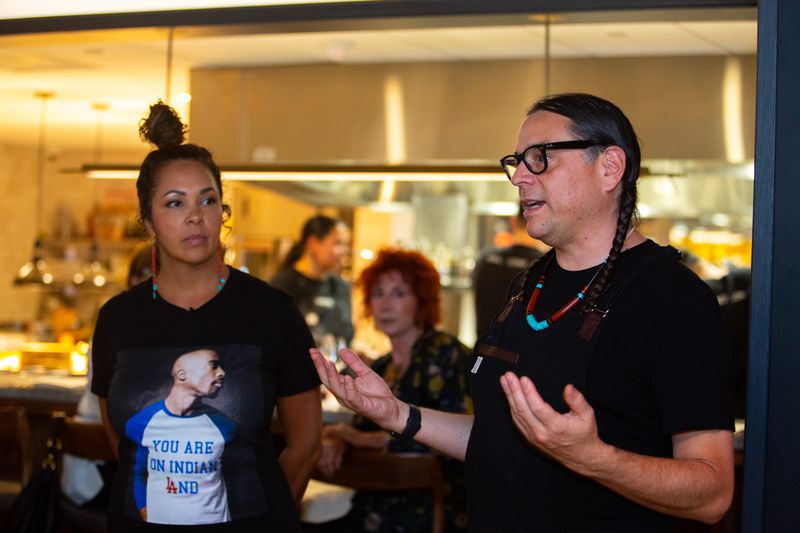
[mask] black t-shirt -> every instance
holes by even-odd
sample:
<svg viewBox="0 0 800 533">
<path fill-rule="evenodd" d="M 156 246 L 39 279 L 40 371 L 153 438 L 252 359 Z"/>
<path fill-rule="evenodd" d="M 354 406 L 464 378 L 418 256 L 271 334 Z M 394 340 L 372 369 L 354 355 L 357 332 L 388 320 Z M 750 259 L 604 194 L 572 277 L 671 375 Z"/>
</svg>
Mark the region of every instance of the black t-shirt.
<svg viewBox="0 0 800 533">
<path fill-rule="evenodd" d="M 477 333 L 479 336 L 485 332 L 505 301 L 505 297 L 510 283 L 520 271 L 528 267 L 532 261 L 542 256 L 542 252 L 534 248 L 520 245 L 514 245 L 504 248 L 495 248 L 485 251 L 477 261 L 473 274 L 473 287 L 475 299 Z"/>
<path fill-rule="evenodd" d="M 220 294 L 193 312 L 173 305 L 159 297 L 153 299 L 150 279 L 112 299 L 101 309 L 93 341 L 93 393 L 107 399 L 110 422 L 120 437 L 120 458 L 109 506 L 109 531 L 262 531 L 267 523 L 272 531 L 296 531 L 298 522 L 289 488 L 276 459 L 269 428 L 277 398 L 305 392 L 320 384 L 307 350 L 314 344 L 300 313 L 285 293 L 233 268 Z M 168 398 L 184 399 L 184 411 L 171 407 Z M 143 522 L 141 508 L 147 509 L 147 522 Z"/>
<path fill-rule="evenodd" d="M 337 275 L 332 275 L 321 281 L 306 277 L 292 267 L 287 267 L 276 274 L 269 283 L 293 296 L 297 305 L 304 317 L 318 343 L 322 342 L 322 335 L 329 333 L 337 337 L 341 337 L 348 344 L 352 339 L 354 332 L 351 316 L 351 293 L 349 285 Z"/>
<path fill-rule="evenodd" d="M 712 292 L 699 278 L 650 240 L 623 253 L 615 266 L 609 290 L 610 310 L 591 343 L 575 337 L 584 317 L 574 309 L 548 329 L 536 333 L 525 323 L 525 309 L 545 260 L 539 263 L 523 294 L 504 323 L 494 325 L 478 342 L 476 353 L 484 355 L 472 380 L 475 421 L 467 452 L 470 527 L 476 531 L 603 531 L 608 532 L 671 531 L 674 520 L 626 499 L 592 481 L 576 475 L 531 447 L 514 426 L 498 380 L 506 370 L 531 377 L 545 400 L 564 412 L 562 394 L 565 384 L 575 382 L 595 412 L 600 438 L 607 443 L 642 455 L 672 457 L 671 435 L 688 431 L 733 428 L 730 358 L 723 333 L 717 302 Z M 536 320 L 543 320 L 576 295 L 596 272 L 598 267 L 575 272 L 565 271 L 552 259 L 535 311 Z M 481 349 L 487 343 L 504 351 Z M 646 262 L 655 253 L 659 258 Z"/>
</svg>

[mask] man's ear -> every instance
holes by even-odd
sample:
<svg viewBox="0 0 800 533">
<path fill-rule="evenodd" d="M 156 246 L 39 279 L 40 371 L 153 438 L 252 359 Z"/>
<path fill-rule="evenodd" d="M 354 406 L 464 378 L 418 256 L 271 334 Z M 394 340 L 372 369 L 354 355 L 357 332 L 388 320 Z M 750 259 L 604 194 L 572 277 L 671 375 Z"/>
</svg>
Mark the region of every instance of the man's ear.
<svg viewBox="0 0 800 533">
<path fill-rule="evenodd" d="M 179 369 L 176 373 L 177 378 L 181 381 L 184 381 L 186 378 L 186 371 L 183 369 Z"/>
<path fill-rule="evenodd" d="M 626 158 L 625 153 L 621 147 L 614 145 L 607 147 L 599 157 L 602 166 L 603 188 L 604 192 L 610 192 L 616 189 L 623 177 L 626 166 Z"/>
</svg>

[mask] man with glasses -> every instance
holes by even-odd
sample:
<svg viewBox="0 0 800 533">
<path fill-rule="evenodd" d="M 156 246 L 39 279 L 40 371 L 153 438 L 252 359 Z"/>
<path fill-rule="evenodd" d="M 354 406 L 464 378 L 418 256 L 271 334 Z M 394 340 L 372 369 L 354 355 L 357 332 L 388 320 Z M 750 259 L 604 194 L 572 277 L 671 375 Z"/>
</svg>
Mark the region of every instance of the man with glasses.
<svg viewBox="0 0 800 533">
<path fill-rule="evenodd" d="M 311 350 L 322 380 L 345 404 L 376 421 L 386 429 L 466 461 L 470 528 L 475 531 L 539 531 L 672 532 L 675 515 L 712 523 L 719 520 L 730 505 L 733 490 L 732 403 L 729 362 L 717 302 L 707 285 L 679 263 L 677 251 L 644 238 L 634 227 L 640 154 L 637 137 L 628 119 L 613 103 L 588 94 L 563 94 L 542 99 L 532 107 L 519 132 L 515 153 L 501 158 L 502 167 L 518 191 L 529 234 L 554 248 L 514 280 L 509 301 L 477 343 L 472 369 L 473 416 L 440 413 L 402 403 L 351 353 L 342 354 L 358 378 L 340 377 L 333 366 Z"/>
</svg>

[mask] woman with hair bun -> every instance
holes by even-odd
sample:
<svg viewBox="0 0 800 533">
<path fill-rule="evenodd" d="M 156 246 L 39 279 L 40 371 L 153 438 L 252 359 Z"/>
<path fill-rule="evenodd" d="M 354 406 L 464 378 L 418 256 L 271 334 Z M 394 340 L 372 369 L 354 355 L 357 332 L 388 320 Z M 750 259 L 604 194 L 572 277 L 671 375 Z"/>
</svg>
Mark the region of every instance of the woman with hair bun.
<svg viewBox="0 0 800 533">
<path fill-rule="evenodd" d="M 151 239 L 151 277 L 110 300 L 100 311 L 93 340 L 94 369 L 92 391 L 99 396 L 107 433 L 118 442 L 119 463 L 108 510 L 108 531 L 199 531 L 232 532 L 300 530 L 296 507 L 318 455 L 321 423 L 319 383 L 307 350 L 314 344 L 309 331 L 291 298 L 263 282 L 224 264 L 219 233 L 231 210 L 224 202 L 220 171 L 207 148 L 184 143 L 186 128 L 172 108 L 159 101 L 140 125 L 141 137 L 157 147 L 142 162 L 137 183 L 140 219 Z M 275 406 L 287 445 L 278 456 L 273 448 L 270 427 Z"/>
</svg>

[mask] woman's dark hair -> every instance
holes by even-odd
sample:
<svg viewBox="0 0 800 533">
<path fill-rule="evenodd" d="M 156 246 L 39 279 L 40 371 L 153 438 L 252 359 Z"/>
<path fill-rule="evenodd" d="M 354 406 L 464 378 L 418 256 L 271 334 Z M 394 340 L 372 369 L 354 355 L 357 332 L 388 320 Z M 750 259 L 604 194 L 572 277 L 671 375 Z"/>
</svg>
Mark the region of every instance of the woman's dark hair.
<svg viewBox="0 0 800 533">
<path fill-rule="evenodd" d="M 223 193 L 220 170 L 207 149 L 194 144 L 184 144 L 187 129 L 173 108 L 159 100 L 158 102 L 150 106 L 149 116 L 140 121 L 139 130 L 141 139 L 157 147 L 145 157 L 141 165 L 136 185 L 139 204 L 139 216 L 142 223 L 151 217 L 153 195 L 158 183 L 159 173 L 166 164 L 176 160 L 189 160 L 198 162 L 207 168 L 213 176 L 219 194 L 223 212 L 226 218 L 230 216 L 230 207 L 222 201 Z"/>
<path fill-rule="evenodd" d="M 594 140 L 598 145 L 587 149 L 587 153 L 593 161 L 607 146 L 617 146 L 624 151 L 626 160 L 624 173 L 621 182 L 616 233 L 608 256 L 607 263 L 589 290 L 582 308 L 584 312 L 590 311 L 606 288 L 615 263 L 618 258 L 632 222 L 638 221 L 637 202 L 637 180 L 639 176 L 641 155 L 638 138 L 629 120 L 617 106 L 603 98 L 583 93 L 564 93 L 546 97 L 535 103 L 528 112 L 529 116 L 540 111 L 546 111 L 566 117 L 570 120 L 569 129 L 578 139 Z M 526 273 L 525 284 L 534 266 L 532 264 Z"/>
<path fill-rule="evenodd" d="M 318 215 L 309 219 L 304 223 L 299 240 L 292 246 L 283 262 L 282 268 L 287 268 L 291 266 L 299 260 L 305 250 L 306 243 L 309 237 L 313 236 L 320 240 L 328 236 L 331 232 L 341 221 L 337 219 L 323 215 Z"/>
<path fill-rule="evenodd" d="M 371 293 L 381 275 L 395 271 L 399 273 L 405 282 L 409 285 L 417 300 L 415 322 L 424 329 L 429 329 L 435 326 L 441 319 L 440 290 L 441 286 L 439 274 L 432 262 L 419 252 L 385 248 L 380 250 L 376 258 L 367 268 L 363 270 L 357 281 L 357 286 L 361 289 L 364 308 L 366 316 L 372 316 L 371 301 Z"/>
</svg>

